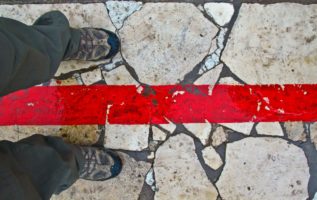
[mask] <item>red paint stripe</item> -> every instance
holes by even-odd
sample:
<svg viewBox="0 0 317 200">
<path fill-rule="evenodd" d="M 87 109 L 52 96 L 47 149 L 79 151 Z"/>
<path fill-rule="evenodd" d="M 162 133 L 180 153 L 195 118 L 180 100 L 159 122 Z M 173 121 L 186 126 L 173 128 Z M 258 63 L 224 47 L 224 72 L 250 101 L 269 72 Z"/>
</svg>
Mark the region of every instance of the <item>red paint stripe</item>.
<svg viewBox="0 0 317 200">
<path fill-rule="evenodd" d="M 178 85 L 152 86 L 154 92 L 150 95 L 139 94 L 134 86 L 109 86 L 99 85 L 97 86 L 71 86 L 49 87 L 34 87 L 28 90 L 20 91 L 4 97 L 0 101 L 0 125 L 69 125 L 92 124 L 104 124 L 106 119 L 106 112 L 108 105 L 112 105 L 109 111 L 108 122 L 112 124 L 146 124 L 150 123 L 159 124 L 167 123 L 165 117 L 174 123 L 193 123 L 209 121 L 215 123 L 233 122 L 288 121 L 317 121 L 317 85 L 253 85 L 249 86 L 219 85 L 214 86 L 212 95 L 208 95 L 208 85 L 196 86 L 192 85 L 182 86 Z M 175 95 L 175 91 L 183 91 L 186 93 Z"/>
</svg>

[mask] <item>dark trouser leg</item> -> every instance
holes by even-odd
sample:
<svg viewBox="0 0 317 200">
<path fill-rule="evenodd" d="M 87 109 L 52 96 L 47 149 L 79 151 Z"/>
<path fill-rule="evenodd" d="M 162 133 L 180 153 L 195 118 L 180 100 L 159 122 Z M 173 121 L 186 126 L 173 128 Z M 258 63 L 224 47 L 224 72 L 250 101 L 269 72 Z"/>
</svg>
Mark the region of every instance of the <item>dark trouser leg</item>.
<svg viewBox="0 0 317 200">
<path fill-rule="evenodd" d="M 4 18 L 0 18 L 0 96 L 4 95 L 17 90 L 22 89 L 45 82 L 52 78 L 63 58 L 76 52 L 78 49 L 80 38 L 80 33 L 78 30 L 70 28 L 69 23 L 65 16 L 60 12 L 56 11 L 52 11 L 40 17 L 33 26 L 28 26 L 15 20 Z"/>
<path fill-rule="evenodd" d="M 10 200 L 21 199 L 50 199 L 53 193 L 58 193 L 66 189 L 74 183 L 78 179 L 80 169 L 82 169 L 84 162 L 83 158 L 79 151 L 75 146 L 65 143 L 62 139 L 54 137 L 47 137 L 40 135 L 34 135 L 30 137 L 19 141 L 15 143 L 4 141 L 0 142 L 0 199 L 6 199 Z"/>
<path fill-rule="evenodd" d="M 77 51 L 79 43 L 80 36 L 78 31 L 70 28 L 66 17 L 60 12 L 55 11 L 46 14 L 39 18 L 33 26 L 27 26 L 17 21 L 5 18 L 0 18 L 0 96 L 7 94 L 14 91 L 32 86 L 48 80 L 54 75 L 61 61 L 64 57 Z M 0 199 L 9 200 L 18 200 L 25 199 L 29 200 L 44 199 L 49 199 L 53 193 L 57 193 L 67 188 L 78 179 L 79 171 L 83 163 L 83 158 L 74 146 L 64 143 L 61 139 L 36 135 L 16 143 L 5 141 L 0 142 Z"/>
</svg>

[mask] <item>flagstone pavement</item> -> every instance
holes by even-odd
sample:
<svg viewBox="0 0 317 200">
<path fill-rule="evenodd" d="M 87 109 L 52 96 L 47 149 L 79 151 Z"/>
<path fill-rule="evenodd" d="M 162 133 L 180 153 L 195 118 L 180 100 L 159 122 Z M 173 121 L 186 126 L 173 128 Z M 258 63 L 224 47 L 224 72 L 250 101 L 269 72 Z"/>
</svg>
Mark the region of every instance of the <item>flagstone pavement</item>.
<svg viewBox="0 0 317 200">
<path fill-rule="evenodd" d="M 62 63 L 54 79 L 45 84 L 50 86 L 103 84 L 112 85 L 135 85 L 137 89 L 150 85 L 185 84 L 207 85 L 228 84 L 317 84 L 317 4 L 277 2 L 272 3 L 262 2 L 258 3 L 234 1 L 200 2 L 165 2 L 106 1 L 101 3 L 90 1 L 74 3 L 48 1 L 52 4 L 31 4 L 19 1 L 0 1 L 0 16 L 8 17 L 30 24 L 43 13 L 52 10 L 60 10 L 67 16 L 72 27 L 96 27 L 105 28 L 116 32 L 120 38 L 122 46 L 119 54 L 112 59 L 96 63 L 90 62 L 68 61 Z M 119 151 L 124 161 L 123 171 L 117 178 L 103 182 L 78 181 L 66 191 L 52 198 L 56 200 L 104 200 L 186 200 L 292 200 L 317 199 L 317 122 L 282 122 L 208 123 L 195 123 L 175 124 L 169 120 L 170 124 L 126 125 L 107 124 L 99 125 L 61 126 L 0 126 L 0 139 L 15 141 L 37 133 L 47 135 L 61 136 L 68 142 L 87 145 L 96 143 L 103 136 L 105 146 Z"/>
</svg>

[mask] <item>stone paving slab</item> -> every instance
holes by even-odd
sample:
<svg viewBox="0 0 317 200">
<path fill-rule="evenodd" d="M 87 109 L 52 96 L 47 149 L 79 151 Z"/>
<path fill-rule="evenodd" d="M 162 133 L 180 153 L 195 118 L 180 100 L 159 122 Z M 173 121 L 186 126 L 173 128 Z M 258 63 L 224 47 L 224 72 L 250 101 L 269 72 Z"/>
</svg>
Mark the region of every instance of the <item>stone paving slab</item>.
<svg viewBox="0 0 317 200">
<path fill-rule="evenodd" d="M 121 52 L 115 58 L 97 63 L 87 62 L 64 62 L 53 80 L 46 84 L 53 86 L 74 85 L 90 85 L 98 83 L 113 85 L 135 85 L 138 92 L 146 89 L 142 83 L 163 85 L 176 83 L 203 84 L 209 85 L 210 95 L 216 84 L 241 85 L 248 83 L 260 84 L 267 83 L 317 83 L 315 77 L 316 64 L 314 56 L 317 45 L 313 36 L 316 31 L 316 5 L 302 5 L 313 1 L 300 1 L 304 4 L 283 3 L 266 5 L 226 1 L 221 5 L 212 1 L 185 1 L 190 3 L 176 3 L 172 0 L 167 3 L 140 2 L 108 1 L 107 3 L 79 4 L 97 1 L 64 1 L 60 0 L 28 1 L 0 1 L 0 3 L 20 3 L 24 5 L 0 5 L 0 15 L 17 19 L 30 24 L 41 14 L 51 9 L 59 9 L 68 16 L 72 25 L 76 27 L 95 26 L 109 29 L 118 33 L 122 43 Z M 209 123 L 175 124 L 167 119 L 170 124 L 148 125 L 118 125 L 106 123 L 101 125 L 81 126 L 12 126 L 0 127 L 0 139 L 15 141 L 36 133 L 61 136 L 67 141 L 80 144 L 94 144 L 104 137 L 104 146 L 122 151 L 125 165 L 122 175 L 108 182 L 96 183 L 79 181 L 69 189 L 53 199 L 108 199 L 136 200 L 146 197 L 159 200 L 174 199 L 312 199 L 317 191 L 317 165 L 317 132 L 316 123 L 290 122 L 252 123 Z M 244 2 L 274 3 L 278 1 L 266 0 L 249 0 Z M 294 73 L 286 63 L 293 59 Z M 29 2 L 42 3 L 37 5 L 25 5 Z M 42 4 L 45 3 L 66 3 L 73 4 Z M 268 59 L 275 56 L 281 59 Z M 255 50 L 249 48 L 250 43 Z"/>
<path fill-rule="evenodd" d="M 106 2 L 110 0 L 0 0 L 0 4 L 30 4 L 35 3 L 40 4 L 49 3 L 47 4 L 56 3 L 97 3 Z M 282 2 L 290 2 L 306 4 L 315 4 L 317 0 L 243 0 L 240 2 L 249 3 L 270 4 Z M 219 2 L 219 0 L 143 0 L 140 2 L 179 2 L 188 3 L 201 4 L 209 2 Z M 224 0 L 224 2 L 234 2 L 234 0 Z"/>
<path fill-rule="evenodd" d="M 317 63 L 317 42 L 316 38 L 317 22 L 317 5 L 312 5 L 308 6 L 297 4 L 288 3 L 284 4 L 273 4 L 269 5 L 249 4 L 242 4 L 239 14 L 234 26 L 227 45 L 223 54 L 222 59 L 235 74 L 248 84 L 283 84 L 316 83 Z M 294 13 L 302 13 L 295 16 Z"/>
</svg>

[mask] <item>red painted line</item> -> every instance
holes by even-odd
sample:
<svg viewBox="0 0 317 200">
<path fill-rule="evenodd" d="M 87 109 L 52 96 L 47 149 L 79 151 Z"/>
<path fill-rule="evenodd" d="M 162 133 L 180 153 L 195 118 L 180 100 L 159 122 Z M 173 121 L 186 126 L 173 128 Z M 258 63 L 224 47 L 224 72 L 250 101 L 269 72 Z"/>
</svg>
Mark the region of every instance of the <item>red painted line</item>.
<svg viewBox="0 0 317 200">
<path fill-rule="evenodd" d="M 202 85 L 198 86 L 190 85 L 183 86 L 177 85 L 152 86 L 152 93 L 148 95 L 138 93 L 135 86 L 111 86 L 100 85 L 96 86 L 70 86 L 48 87 L 35 87 L 8 95 L 0 99 L 0 125 L 69 125 L 92 124 L 104 124 L 106 120 L 111 124 L 160 124 L 167 123 L 166 118 L 175 123 L 195 123 L 208 121 L 215 123 L 233 122 L 288 121 L 317 121 L 317 85 L 246 85 L 242 86 L 226 85 L 216 85 L 213 89 L 212 95 L 208 94 L 209 85 Z M 107 117 L 107 107 L 110 111 Z"/>
</svg>

